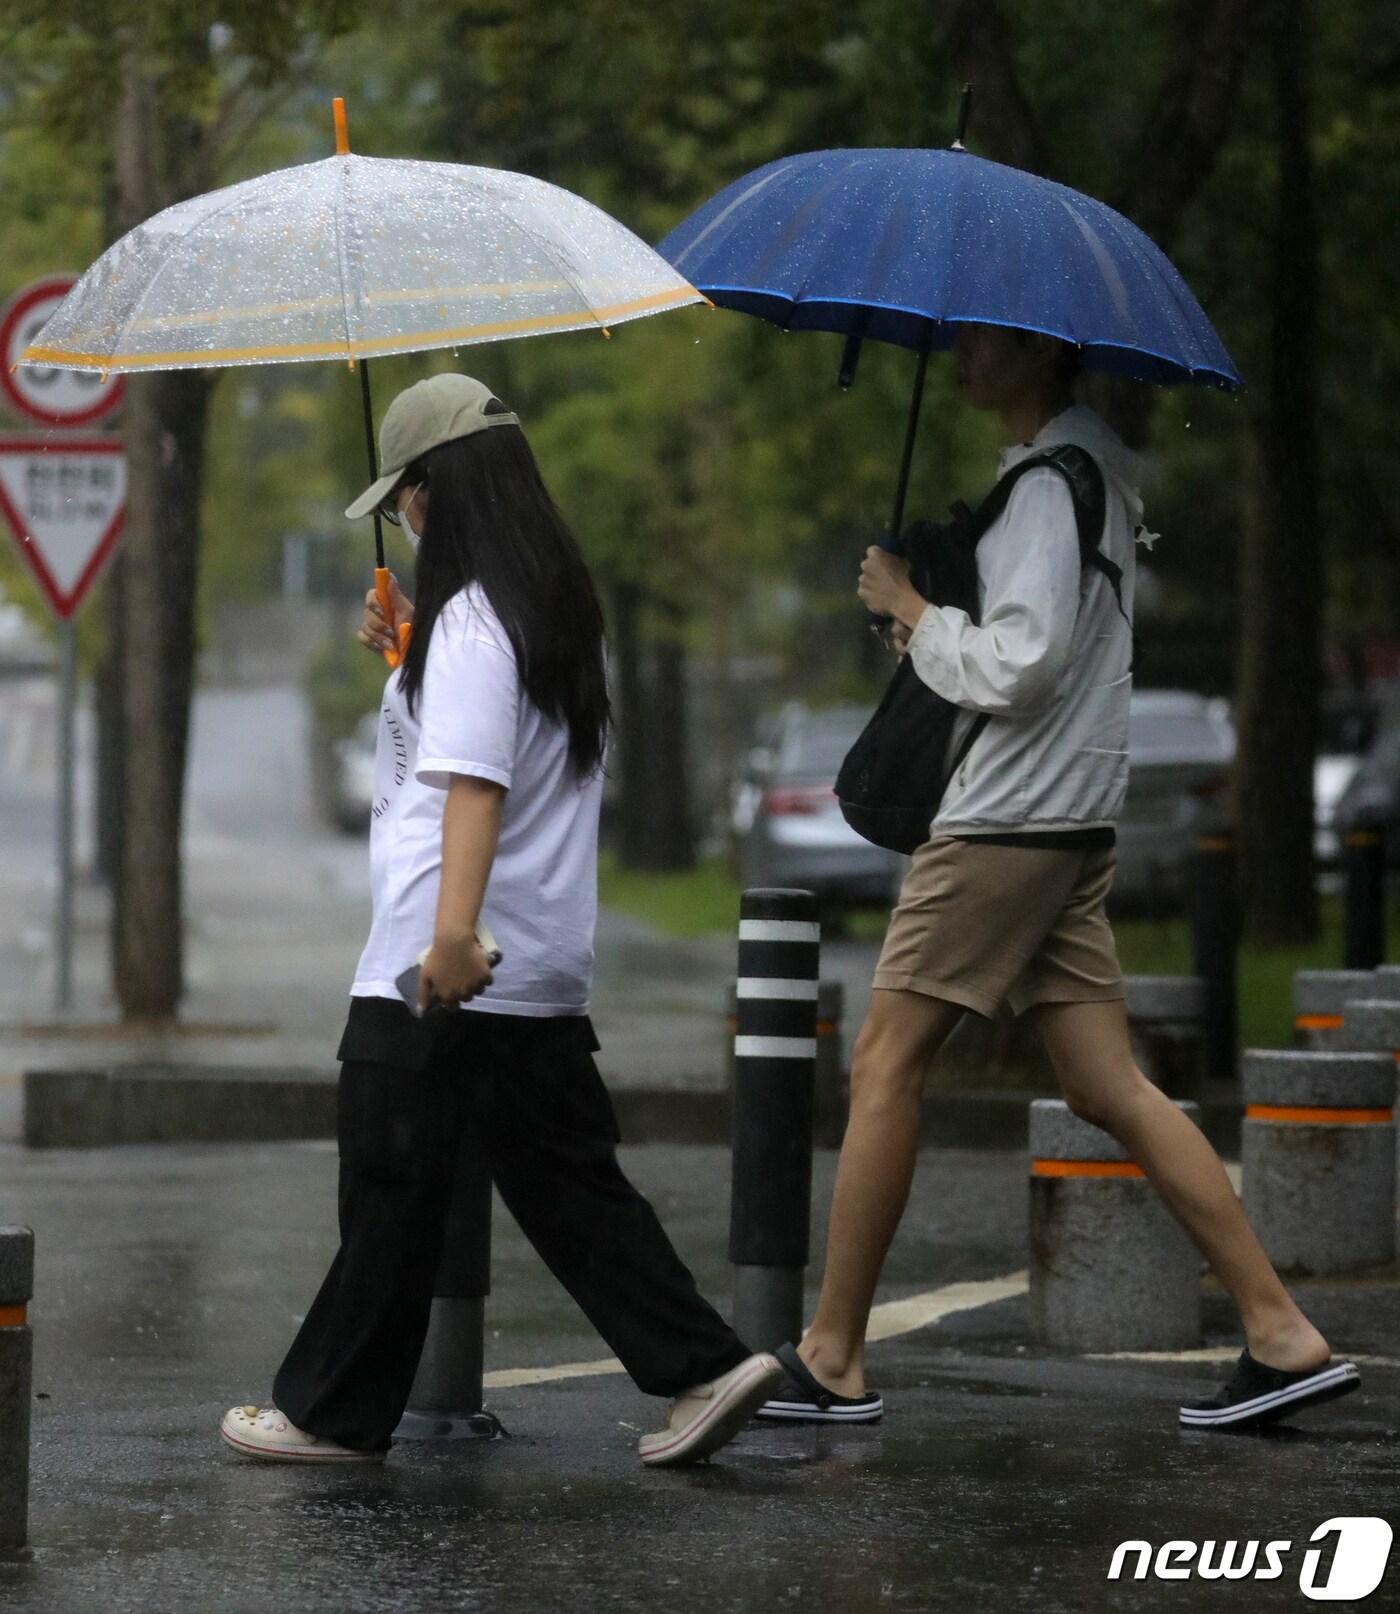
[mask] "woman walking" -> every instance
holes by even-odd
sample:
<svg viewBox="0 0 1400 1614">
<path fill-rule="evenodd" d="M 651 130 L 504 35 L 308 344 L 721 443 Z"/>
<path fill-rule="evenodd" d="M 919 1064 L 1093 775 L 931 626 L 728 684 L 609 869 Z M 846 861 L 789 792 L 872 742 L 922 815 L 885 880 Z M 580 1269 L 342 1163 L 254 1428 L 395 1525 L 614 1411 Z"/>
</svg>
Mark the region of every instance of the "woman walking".
<svg viewBox="0 0 1400 1614">
<path fill-rule="evenodd" d="M 1353 1364 L 1332 1361 L 1327 1342 L 1284 1289 L 1247 1221 L 1222 1165 L 1204 1136 L 1133 1063 L 1116 945 L 1103 908 L 1114 869 L 1114 825 L 1127 785 L 1134 530 L 1141 511 L 1134 458 L 1101 418 L 1071 397 L 1076 350 L 1052 338 L 997 326 L 961 326 L 953 354 L 969 404 L 1000 415 L 1008 441 L 999 474 L 1058 445 L 1077 444 L 1099 467 L 1105 487 L 1102 552 L 1119 574 L 1121 602 L 1104 573 L 1081 565 L 1075 504 L 1065 477 L 1049 465 L 1027 469 L 976 547 L 980 622 L 919 596 L 905 561 L 871 547 L 862 566 L 857 594 L 871 611 L 894 618 L 896 639 L 922 681 L 961 710 L 948 744 L 951 759 L 982 713 L 986 724 L 958 765 L 905 879 L 874 977 L 871 1005 L 853 1053 L 850 1117 L 834 1187 L 824 1278 L 814 1320 L 799 1345 L 779 1348 L 788 1379 L 759 1415 L 773 1419 L 876 1421 L 884 1407 L 865 1379 L 864 1334 L 880 1271 L 904 1208 L 915 1164 L 922 1086 L 939 1048 L 967 1009 L 989 1018 L 1002 1001 L 1031 1018 L 1071 1110 L 1120 1142 L 1187 1230 L 1239 1307 L 1247 1344 L 1231 1378 L 1212 1399 L 1179 1409 L 1183 1425 L 1235 1428 L 1355 1389 L 1360 1378 Z"/>
<path fill-rule="evenodd" d="M 220 1424 L 223 1438 L 244 1454 L 283 1461 L 379 1460 L 406 1405 L 424 1338 L 463 1129 L 474 1130 L 506 1207 L 645 1393 L 673 1398 L 665 1428 L 640 1440 L 641 1460 L 657 1465 L 693 1462 L 718 1448 L 741 1427 L 781 1374 L 772 1356 L 751 1354 L 700 1295 L 649 1206 L 618 1168 L 616 1118 L 591 1056 L 599 1048 L 588 1015 L 596 905 L 597 828 L 609 718 L 601 609 L 578 547 L 546 491 L 517 418 L 477 380 L 444 373 L 410 387 L 393 401 L 380 428 L 382 477 L 346 511 L 353 519 L 380 507 L 416 548 L 415 602 L 394 590 L 394 614 L 412 629 L 401 667 L 388 678 L 381 709 L 370 847 L 373 923 L 354 980 L 339 1060 L 340 1250 L 274 1381 L 272 1407 L 233 1407 Z M 396 643 L 371 594 L 359 639 L 375 652 Z M 395 984 L 424 950 L 417 1019 Z M 479 921 L 489 927 L 503 955 L 493 969 L 476 936 Z"/>
</svg>

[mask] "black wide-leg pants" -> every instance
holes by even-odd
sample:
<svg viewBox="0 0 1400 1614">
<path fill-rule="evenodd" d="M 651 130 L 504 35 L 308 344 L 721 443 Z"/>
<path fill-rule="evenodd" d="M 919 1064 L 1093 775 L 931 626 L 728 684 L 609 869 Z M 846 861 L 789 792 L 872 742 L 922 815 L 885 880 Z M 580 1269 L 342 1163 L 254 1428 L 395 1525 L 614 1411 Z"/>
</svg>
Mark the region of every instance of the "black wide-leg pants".
<svg viewBox="0 0 1400 1614">
<path fill-rule="evenodd" d="M 644 1392 L 667 1397 L 728 1371 L 750 1353 L 701 1295 L 650 1206 L 623 1174 L 614 1153 L 619 1136 L 613 1108 L 591 1054 L 599 1047 L 587 1016 L 540 1018 L 473 1011 L 433 1013 L 419 1021 L 400 1002 L 355 998 L 339 1052 L 340 1249 L 274 1381 L 273 1400 L 295 1425 L 355 1449 L 384 1449 L 407 1403 L 425 1337 L 446 1219 L 465 1128 L 471 1128 L 503 1201 L 523 1232 Z"/>
</svg>

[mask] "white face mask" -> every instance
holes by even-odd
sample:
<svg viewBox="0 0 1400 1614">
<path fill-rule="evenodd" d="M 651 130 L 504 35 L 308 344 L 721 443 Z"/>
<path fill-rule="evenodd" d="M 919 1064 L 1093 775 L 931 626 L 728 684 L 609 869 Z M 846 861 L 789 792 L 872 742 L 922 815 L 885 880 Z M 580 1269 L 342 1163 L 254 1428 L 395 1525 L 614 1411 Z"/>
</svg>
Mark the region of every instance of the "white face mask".
<svg viewBox="0 0 1400 1614">
<path fill-rule="evenodd" d="M 421 539 L 421 534 L 412 526 L 409 516 L 409 511 L 418 490 L 415 487 L 414 492 L 400 514 L 400 523 L 405 536 L 412 550 L 417 553 Z"/>
</svg>

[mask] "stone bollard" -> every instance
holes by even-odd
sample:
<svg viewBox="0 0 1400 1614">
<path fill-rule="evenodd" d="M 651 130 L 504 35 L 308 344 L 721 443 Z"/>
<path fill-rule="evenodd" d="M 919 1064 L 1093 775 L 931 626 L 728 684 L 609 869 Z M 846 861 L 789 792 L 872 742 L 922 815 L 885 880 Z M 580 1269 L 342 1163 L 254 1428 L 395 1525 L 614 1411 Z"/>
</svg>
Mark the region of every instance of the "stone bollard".
<svg viewBox="0 0 1400 1614">
<path fill-rule="evenodd" d="M 27 1526 L 32 1356 L 32 1336 L 27 1321 L 27 1304 L 33 1294 L 33 1232 L 24 1227 L 0 1227 L 0 1553 L 19 1551 L 27 1542 Z"/>
<path fill-rule="evenodd" d="M 1173 1098 L 1199 1099 L 1204 1075 L 1206 984 L 1195 976 L 1137 976 L 1124 977 L 1126 1009 L 1134 1054 L 1145 1075 Z"/>
<path fill-rule="evenodd" d="M 822 1148 L 839 1148 L 844 1135 L 849 1098 L 843 1034 L 844 1004 L 844 983 L 839 980 L 820 980 L 818 987 L 816 1036 L 817 1040 L 814 1100 L 814 1144 Z M 735 1066 L 734 1044 L 737 1027 L 737 982 L 731 982 L 726 990 L 726 1029 L 723 1060 L 726 1091 L 733 1098 Z"/>
<path fill-rule="evenodd" d="M 1344 1004 L 1348 999 L 1369 996 L 1373 977 L 1369 970 L 1299 970 L 1293 975 L 1292 1000 L 1295 1046 L 1312 1049 L 1337 1047 L 1337 1032 L 1341 1029 Z"/>
<path fill-rule="evenodd" d="M 1138 1167 L 1110 1135 L 1076 1117 L 1062 1100 L 1034 1100 L 1030 1107 L 1030 1321 L 1032 1336 L 1042 1344 L 1085 1351 L 1117 1351 L 1183 1348 L 1199 1344 L 1201 1256 Z M 1198 1124 L 1198 1106 L 1183 1102 L 1178 1107 Z"/>
<path fill-rule="evenodd" d="M 1400 1000 L 1371 997 L 1368 989 L 1366 995 L 1349 998 L 1343 1007 L 1343 1022 L 1338 1037 L 1337 1047 L 1352 1051 L 1390 1053 L 1400 1062 Z"/>
<path fill-rule="evenodd" d="M 1400 965 L 1380 965 L 1371 973 L 1369 989 L 1357 995 L 1378 1000 L 1400 1000 Z"/>
<path fill-rule="evenodd" d="M 1245 1211 L 1271 1261 L 1283 1271 L 1316 1274 L 1342 1272 L 1391 1262 L 1395 1254 L 1396 1145 L 1394 1117 L 1397 1072 L 1391 1054 L 1329 1050 L 1248 1050 L 1244 1056 L 1243 1200 Z"/>
</svg>

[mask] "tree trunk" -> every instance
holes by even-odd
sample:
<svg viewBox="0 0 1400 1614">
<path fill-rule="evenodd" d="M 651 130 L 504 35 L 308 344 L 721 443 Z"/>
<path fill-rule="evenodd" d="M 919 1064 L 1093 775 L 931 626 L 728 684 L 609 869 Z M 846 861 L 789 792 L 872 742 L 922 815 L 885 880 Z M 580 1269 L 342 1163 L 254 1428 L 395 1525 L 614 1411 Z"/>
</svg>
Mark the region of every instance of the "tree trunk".
<svg viewBox="0 0 1400 1614">
<path fill-rule="evenodd" d="M 1206 180 L 1227 135 L 1245 59 L 1257 35 L 1258 14 L 1265 0 L 1174 0 L 1172 61 L 1145 112 L 1138 135 L 1127 155 L 1113 203 L 1167 251 L 1188 205 Z M 974 84 L 971 136 L 997 160 L 1073 183 L 1073 175 L 1050 148 L 1017 72 L 1012 32 L 994 0 L 957 0 L 947 13 L 947 43 L 959 72 Z M 1147 443 L 1156 394 L 1146 383 L 1092 374 L 1081 384 L 1085 400 L 1099 410 L 1129 446 L 1138 450 Z"/>
<path fill-rule="evenodd" d="M 125 1019 L 173 1018 L 183 992 L 182 816 L 193 671 L 200 490 L 209 383 L 199 371 L 185 370 L 128 377 L 124 432 L 127 460 L 127 502 L 118 642 L 121 660 L 122 740 L 120 899 L 114 906 L 113 963 L 115 990 Z M 113 129 L 116 222 L 124 231 L 170 201 L 173 188 L 162 182 L 160 105 L 138 30 L 120 40 L 121 82 Z M 197 180 L 198 160 L 182 147 L 176 160 Z"/>
<path fill-rule="evenodd" d="M 634 582 L 619 582 L 614 591 L 612 647 L 616 659 L 618 684 L 617 747 L 619 754 L 619 779 L 617 829 L 618 861 L 623 868 L 637 869 L 645 866 L 649 809 L 647 767 L 647 717 L 639 638 L 640 590 Z"/>
<path fill-rule="evenodd" d="M 651 804 L 646 866 L 657 871 L 684 870 L 694 867 L 696 859 L 695 833 L 692 821 L 688 750 L 686 647 L 682 638 L 680 612 L 671 607 L 665 629 L 654 646 L 650 752 L 648 756 Z"/>
<path fill-rule="evenodd" d="M 1266 945 L 1302 944 L 1315 939 L 1319 928 L 1312 853 L 1314 812 L 1312 781 L 1321 676 L 1321 605 L 1324 587 L 1320 533 L 1316 433 L 1318 248 L 1310 143 L 1309 12 L 1308 0 L 1278 0 L 1271 36 L 1278 122 L 1279 173 L 1274 234 L 1270 374 L 1258 445 L 1259 519 L 1246 523 L 1241 559 L 1240 748 L 1237 785 L 1242 916 L 1246 934 Z"/>
<path fill-rule="evenodd" d="M 117 992 L 126 1019 L 174 1016 L 183 992 L 182 823 L 193 670 L 199 491 L 208 384 L 197 371 L 130 377 L 127 432 L 128 490 L 123 664 L 127 744 L 124 771 L 121 917 L 116 950 Z"/>
</svg>

